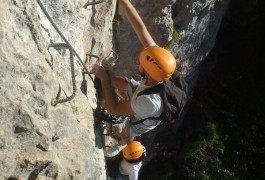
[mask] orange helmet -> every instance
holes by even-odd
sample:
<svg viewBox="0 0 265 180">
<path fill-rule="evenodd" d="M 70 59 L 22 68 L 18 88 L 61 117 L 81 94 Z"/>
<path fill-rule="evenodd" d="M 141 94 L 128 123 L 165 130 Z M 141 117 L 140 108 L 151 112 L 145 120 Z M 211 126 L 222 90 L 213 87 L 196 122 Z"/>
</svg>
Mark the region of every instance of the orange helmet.
<svg viewBox="0 0 265 180">
<path fill-rule="evenodd" d="M 131 141 L 133 142 L 128 143 L 126 147 L 122 150 L 122 153 L 125 159 L 128 160 L 135 160 L 139 158 L 143 155 L 144 152 L 144 148 L 140 142 L 136 141 Z"/>
<path fill-rule="evenodd" d="M 165 81 L 169 79 L 174 72 L 176 68 L 176 60 L 174 56 L 167 50 L 158 46 L 151 46 L 142 50 L 140 54 L 139 61 L 140 64 L 144 69 L 151 77 L 154 80 L 158 82 Z"/>
</svg>

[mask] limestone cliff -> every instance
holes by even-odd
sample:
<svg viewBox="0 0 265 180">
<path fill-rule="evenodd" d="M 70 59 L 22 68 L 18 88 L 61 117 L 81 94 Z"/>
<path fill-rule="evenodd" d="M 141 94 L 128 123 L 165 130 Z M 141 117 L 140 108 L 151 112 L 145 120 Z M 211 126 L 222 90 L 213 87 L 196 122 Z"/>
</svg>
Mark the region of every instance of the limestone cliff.
<svg viewBox="0 0 265 180">
<path fill-rule="evenodd" d="M 135 36 L 135 34 L 119 8 L 119 14 L 114 17 L 116 10 L 116 0 L 98 1 L 79 0 L 73 1 L 57 0 L 53 1 L 43 0 L 0 0 L 0 14 L 1 18 L 0 25 L 0 173 L 0 179 L 106 179 L 105 164 L 103 153 L 104 141 L 100 130 L 94 123 L 93 111 L 97 105 L 96 91 L 93 82 L 93 77 L 85 73 L 98 60 L 88 55 L 92 54 L 107 60 L 113 49 L 119 53 L 120 58 L 113 69 L 118 73 L 133 77 L 136 73 L 136 62 L 137 54 L 142 48 Z M 138 10 L 157 43 L 162 46 L 166 46 L 177 56 L 180 63 L 180 67 L 192 88 L 196 83 L 196 73 L 198 65 L 212 48 L 227 1 L 223 0 L 199 0 L 195 1 L 185 0 L 150 1 L 144 0 L 142 1 L 132 1 Z M 66 39 L 74 50 L 72 59 L 69 49 L 62 47 L 48 47 L 54 43 L 65 43 Z M 41 2 L 55 24 L 61 32 L 64 38 L 58 33 L 41 8 L 39 2 Z M 73 97 L 70 101 L 52 107 L 51 100 L 57 98 L 62 99 Z M 71 70 L 71 58 L 74 63 L 74 70 Z M 75 80 L 76 88 L 73 88 L 72 78 Z M 113 22 L 116 26 L 113 32 Z M 85 64 L 85 71 L 82 64 Z"/>
<path fill-rule="evenodd" d="M 0 136 L 0 179 L 6 179 L 11 177 L 21 179 L 34 179 L 38 177 L 42 179 L 105 179 L 105 164 L 103 156 L 103 147 L 100 136 L 94 128 L 93 110 L 96 106 L 95 90 L 93 86 L 93 81 L 85 74 L 88 88 L 86 92 L 80 90 L 82 80 L 82 68 L 74 56 L 74 62 L 76 86 L 76 95 L 73 100 L 60 104 L 55 107 L 51 106 L 51 100 L 56 97 L 61 87 L 60 99 L 64 99 L 72 94 L 73 89 L 71 80 L 70 59 L 69 50 L 48 48 L 51 43 L 64 43 L 62 38 L 50 23 L 38 4 L 36 0 L 8 1 L 1 0 L 1 13 L 0 38 L 1 46 L 0 52 L 1 62 L 0 69 L 1 83 L 0 96 Z M 85 8 L 87 0 L 69 1 L 58 0 L 54 1 L 42 0 L 43 5 L 65 37 L 73 47 L 81 58 L 85 60 L 87 52 L 91 52 L 101 57 L 108 54 L 112 48 L 112 21 L 115 10 L 115 2 L 110 1 L 94 5 L 89 5 Z M 87 62 L 87 70 L 91 63 Z"/>
</svg>

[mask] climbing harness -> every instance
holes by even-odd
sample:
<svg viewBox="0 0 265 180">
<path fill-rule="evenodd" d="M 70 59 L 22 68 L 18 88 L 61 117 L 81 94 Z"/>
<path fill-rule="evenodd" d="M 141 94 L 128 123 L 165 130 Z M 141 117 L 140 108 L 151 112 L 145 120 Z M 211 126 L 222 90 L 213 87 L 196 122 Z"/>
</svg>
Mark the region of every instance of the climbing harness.
<svg viewBox="0 0 265 180">
<path fill-rule="evenodd" d="M 110 126 L 108 131 L 107 132 L 102 134 L 102 135 L 109 136 L 113 134 L 113 125 L 122 123 L 128 119 L 129 117 L 130 116 L 118 115 L 111 115 L 106 112 L 106 109 L 99 107 L 94 111 L 94 116 L 98 119 L 104 122 L 110 123 L 109 124 Z"/>
</svg>

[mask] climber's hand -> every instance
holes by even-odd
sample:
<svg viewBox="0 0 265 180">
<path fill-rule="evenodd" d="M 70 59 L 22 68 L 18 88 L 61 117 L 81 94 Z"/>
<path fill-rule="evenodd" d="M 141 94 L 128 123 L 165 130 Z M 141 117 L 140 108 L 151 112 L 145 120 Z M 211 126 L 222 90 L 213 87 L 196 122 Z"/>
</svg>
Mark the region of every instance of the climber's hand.
<svg viewBox="0 0 265 180">
<path fill-rule="evenodd" d="M 102 65 L 103 64 L 94 64 L 91 70 L 91 74 L 92 73 L 98 78 L 102 81 L 103 81 L 109 78 L 108 75 L 106 71 Z"/>
</svg>

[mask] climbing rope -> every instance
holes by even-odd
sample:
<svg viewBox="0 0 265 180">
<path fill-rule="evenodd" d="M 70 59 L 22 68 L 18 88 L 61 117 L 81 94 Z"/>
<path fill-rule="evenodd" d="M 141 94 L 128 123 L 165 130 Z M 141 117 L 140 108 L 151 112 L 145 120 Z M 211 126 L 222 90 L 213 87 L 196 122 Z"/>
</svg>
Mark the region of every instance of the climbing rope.
<svg viewBox="0 0 265 180">
<path fill-rule="evenodd" d="M 83 6 L 86 10 L 87 6 L 92 5 L 98 4 L 106 1 L 104 0 L 101 0 L 93 2 L 88 2 Z"/>
<path fill-rule="evenodd" d="M 63 99 L 59 99 L 59 92 L 56 98 L 54 99 L 52 99 L 51 104 L 54 106 L 58 105 L 56 104 L 67 102 L 71 100 L 75 97 L 76 91 L 76 83 L 75 79 L 74 64 L 73 54 L 73 50 L 68 44 L 62 43 L 53 43 L 48 46 L 49 49 L 50 47 L 57 48 L 65 48 L 69 49 L 70 53 L 70 61 L 71 75 L 72 81 L 73 91 L 72 95 Z"/>
<path fill-rule="evenodd" d="M 81 64 L 83 68 L 82 70 L 82 74 L 88 74 L 92 81 L 93 81 L 93 79 L 91 75 L 85 66 L 86 62 L 84 64 L 81 59 L 77 53 L 74 49 L 61 32 L 52 19 L 44 7 L 40 0 L 37 0 L 38 3 L 40 7 L 50 22 L 61 37 L 65 42 L 65 44 L 63 43 L 55 43 L 48 46 L 51 47 L 60 47 L 67 48 L 71 51 L 70 52 L 71 72 L 72 76 L 73 91 L 72 95 L 64 99 L 59 99 L 59 92 L 56 98 L 51 100 L 53 101 L 50 103 L 54 106 L 55 106 L 59 103 L 63 103 L 71 100 L 75 97 L 76 91 L 76 84 L 74 76 L 74 65 L 73 67 L 74 61 L 73 55 L 75 55 L 78 59 L 78 63 L 80 63 Z M 105 1 L 99 1 L 95 2 L 90 2 L 86 3 L 86 7 L 89 5 L 98 4 L 103 2 Z M 113 61 L 109 62 L 104 64 L 106 64 L 105 66 L 111 67 L 109 66 L 113 65 Z M 95 57 L 99 60 L 100 59 L 99 57 L 95 55 L 90 54 L 86 56 Z M 114 51 L 110 51 L 114 53 L 116 58 L 114 60 L 115 62 L 118 58 L 118 56 Z M 110 53 L 107 57 L 103 58 L 102 62 L 103 61 L 105 61 L 110 55 Z"/>
<path fill-rule="evenodd" d="M 61 37 L 65 42 L 72 50 L 75 55 L 78 59 L 78 61 L 83 67 L 86 73 L 90 76 L 91 80 L 93 80 L 93 79 L 89 72 L 86 68 L 81 59 L 77 53 L 71 45 L 64 36 L 53 21 L 52 19 L 44 7 L 40 0 L 37 0 L 38 3 L 40 7 L 50 22 Z"/>
</svg>

